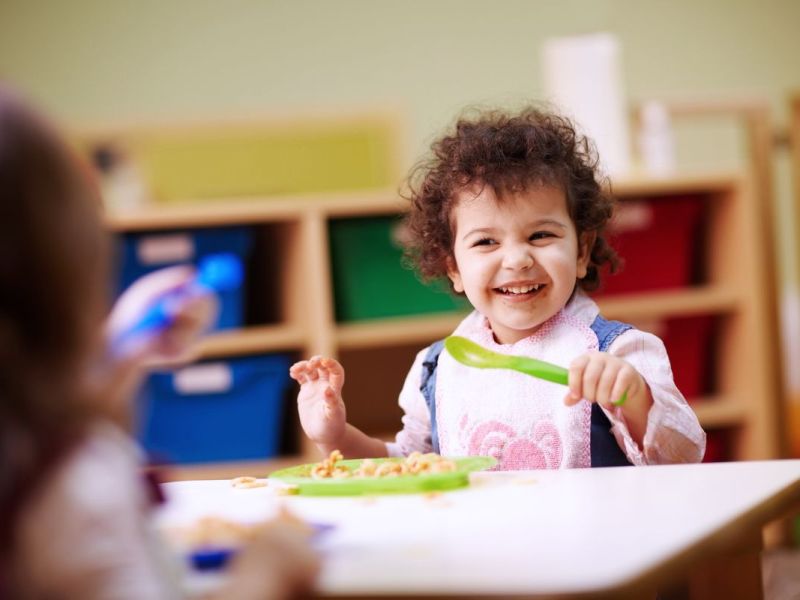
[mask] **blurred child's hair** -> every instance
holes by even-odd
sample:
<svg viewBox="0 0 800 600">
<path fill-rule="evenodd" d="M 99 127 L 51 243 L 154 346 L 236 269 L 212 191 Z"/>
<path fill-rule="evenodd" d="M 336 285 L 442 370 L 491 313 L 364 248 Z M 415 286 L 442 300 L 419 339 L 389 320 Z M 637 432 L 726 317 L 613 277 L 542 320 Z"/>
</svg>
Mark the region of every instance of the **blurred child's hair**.
<svg viewBox="0 0 800 600">
<path fill-rule="evenodd" d="M 407 255 L 424 279 L 442 278 L 447 275 L 448 261 L 453 252 L 453 228 L 452 213 L 459 192 L 474 185 L 491 187 L 502 202 L 504 195 L 522 192 L 533 186 L 557 186 L 565 192 L 568 211 L 579 236 L 587 232 L 595 235 L 586 276 L 577 283 L 587 292 L 596 289 L 600 282 L 600 267 L 607 263 L 613 272 L 618 266 L 618 257 L 603 236 L 604 229 L 613 212 L 613 201 L 601 184 L 595 153 L 586 138 L 578 134 L 570 121 L 562 116 L 531 107 L 514 114 L 498 111 L 481 112 L 475 117 L 462 117 L 455 123 L 455 129 L 434 142 L 431 147 L 432 154 L 415 166 L 409 175 L 405 195 L 412 205 L 405 221 L 408 229 Z"/>
<path fill-rule="evenodd" d="M 85 171 L 55 131 L 16 94 L 0 84 L 0 515 L 0 564 L 12 541 L 14 519 L 22 504 L 48 476 L 50 470 L 82 435 L 100 407 L 88 391 L 86 376 L 106 309 L 108 239 L 101 222 L 99 199 Z"/>
</svg>

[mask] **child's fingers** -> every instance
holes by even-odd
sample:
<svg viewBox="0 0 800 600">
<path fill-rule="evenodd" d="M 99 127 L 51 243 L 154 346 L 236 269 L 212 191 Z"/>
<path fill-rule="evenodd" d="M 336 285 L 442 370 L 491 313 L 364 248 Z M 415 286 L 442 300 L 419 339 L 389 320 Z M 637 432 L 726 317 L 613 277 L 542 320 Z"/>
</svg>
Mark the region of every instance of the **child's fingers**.
<svg viewBox="0 0 800 600">
<path fill-rule="evenodd" d="M 324 405 L 324 410 L 326 418 L 331 418 L 337 415 L 342 409 L 342 404 L 338 393 L 331 387 L 329 386 L 325 388 L 324 397 L 325 402 Z"/>
<path fill-rule="evenodd" d="M 336 360 L 328 358 L 324 358 L 321 362 L 321 366 L 326 372 L 331 388 L 337 393 L 341 393 L 344 383 L 344 370 L 341 364 Z"/>
<path fill-rule="evenodd" d="M 604 361 L 603 369 L 597 384 L 595 396 L 595 401 L 608 409 L 614 399 L 612 395 L 614 387 L 619 375 L 620 369 L 620 365 L 608 361 Z"/>
<path fill-rule="evenodd" d="M 638 388 L 639 382 L 638 374 L 633 367 L 629 365 L 625 365 L 621 368 L 609 400 L 610 404 L 614 406 L 618 406 L 626 391 L 629 397 L 636 392 Z"/>
<path fill-rule="evenodd" d="M 173 315 L 174 320 L 170 329 L 184 331 L 188 333 L 190 337 L 198 337 L 211 326 L 217 315 L 219 310 L 219 302 L 214 294 L 203 294 L 203 295 L 192 297 L 177 306 Z"/>
<path fill-rule="evenodd" d="M 598 353 L 588 355 L 589 359 L 583 371 L 582 382 L 582 396 L 591 402 L 595 402 L 597 398 L 597 387 L 603 372 L 606 363 Z"/>
<path fill-rule="evenodd" d="M 306 370 L 309 366 L 309 361 L 307 360 L 302 360 L 295 362 L 290 368 L 290 372 L 293 370 Z"/>
<path fill-rule="evenodd" d="M 338 362 L 332 359 L 319 356 L 314 356 L 306 360 L 300 361 L 291 366 L 289 370 L 290 376 L 301 383 L 304 383 L 321 380 L 326 381 L 331 380 L 335 389 L 341 391 L 344 380 L 344 370 Z"/>
<path fill-rule="evenodd" d="M 308 382 L 308 379 L 304 370 L 296 370 L 294 371 L 290 370 L 290 377 L 302 385 Z"/>
<path fill-rule="evenodd" d="M 292 365 L 289 370 L 290 377 L 302 384 L 308 381 L 307 375 L 308 369 L 308 361 L 300 361 Z"/>
<path fill-rule="evenodd" d="M 195 338 L 195 332 L 187 329 L 178 328 L 165 331 L 161 336 L 156 350 L 166 358 L 178 359 L 185 355 L 188 359 L 192 343 Z"/>
<path fill-rule="evenodd" d="M 609 400 L 609 404 L 608 408 L 612 408 L 615 406 L 619 406 L 620 401 L 626 392 L 630 393 L 630 384 L 626 383 L 625 378 L 620 377 L 616 381 L 611 393 Z"/>
<path fill-rule="evenodd" d="M 320 356 L 313 356 L 309 361 L 309 376 L 311 380 L 315 381 L 319 379 L 327 380 L 328 376 L 327 370 L 323 364 L 324 359 Z"/>
<path fill-rule="evenodd" d="M 564 402 L 568 405 L 572 405 L 580 401 L 583 396 L 583 373 L 589 361 L 589 355 L 583 355 L 573 360 L 569 367 L 568 382 L 569 392 Z"/>
</svg>

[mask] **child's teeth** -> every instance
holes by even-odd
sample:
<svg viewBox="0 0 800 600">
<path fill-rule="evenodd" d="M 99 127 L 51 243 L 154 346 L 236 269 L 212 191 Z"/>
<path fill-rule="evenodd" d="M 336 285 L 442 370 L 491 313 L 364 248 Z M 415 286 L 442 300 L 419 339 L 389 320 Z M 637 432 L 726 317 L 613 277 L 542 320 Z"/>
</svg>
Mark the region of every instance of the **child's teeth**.
<svg viewBox="0 0 800 600">
<path fill-rule="evenodd" d="M 502 292 L 507 293 L 520 294 L 527 293 L 531 291 L 536 291 L 540 288 L 540 284 L 535 284 L 535 285 L 520 287 L 504 287 L 500 288 Z"/>
</svg>

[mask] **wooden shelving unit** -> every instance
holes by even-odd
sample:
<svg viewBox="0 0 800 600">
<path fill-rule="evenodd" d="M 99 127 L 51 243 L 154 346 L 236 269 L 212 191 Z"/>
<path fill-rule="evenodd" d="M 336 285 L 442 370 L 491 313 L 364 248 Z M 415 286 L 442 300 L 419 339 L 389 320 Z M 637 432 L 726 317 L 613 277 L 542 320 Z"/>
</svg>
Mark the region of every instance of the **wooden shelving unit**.
<svg viewBox="0 0 800 600">
<path fill-rule="evenodd" d="M 397 394 L 414 354 L 423 346 L 450 333 L 463 316 L 450 313 L 397 317 L 350 323 L 336 323 L 328 241 L 328 222 L 339 217 L 390 215 L 403 211 L 403 204 L 391 190 L 345 194 L 274 198 L 228 199 L 164 206 L 107 215 L 108 227 L 115 232 L 150 231 L 243 224 L 269 228 L 276 279 L 269 282 L 277 309 L 277 321 L 210 336 L 199 349 L 202 358 L 286 350 L 302 357 L 317 354 L 339 356 L 349 373 L 345 396 L 351 418 L 377 436 L 400 427 Z M 779 456 L 777 413 L 779 398 L 771 367 L 777 356 L 777 337 L 768 325 L 771 319 L 763 265 L 766 259 L 761 210 L 755 204 L 748 181 L 736 175 L 724 173 L 657 180 L 639 179 L 614 183 L 614 193 L 621 201 L 685 195 L 701 197 L 706 206 L 704 282 L 673 290 L 600 297 L 599 302 L 605 316 L 635 323 L 702 314 L 714 315 L 718 322 L 714 343 L 714 388 L 711 394 L 692 401 L 702 423 L 710 429 L 726 428 L 731 433 L 730 459 L 765 459 Z M 300 456 L 282 457 L 276 461 L 185 468 L 177 471 L 175 477 L 231 476 L 265 472 L 289 463 L 317 459 L 313 450 L 305 443 Z"/>
</svg>

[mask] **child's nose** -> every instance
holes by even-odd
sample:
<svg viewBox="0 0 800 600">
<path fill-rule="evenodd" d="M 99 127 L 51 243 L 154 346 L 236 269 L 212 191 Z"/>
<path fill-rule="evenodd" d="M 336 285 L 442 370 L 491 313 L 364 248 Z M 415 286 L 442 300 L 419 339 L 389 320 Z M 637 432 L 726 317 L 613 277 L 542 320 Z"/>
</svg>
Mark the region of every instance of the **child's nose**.
<svg viewBox="0 0 800 600">
<path fill-rule="evenodd" d="M 512 270 L 524 270 L 533 266 L 534 262 L 533 254 L 531 248 L 527 245 L 520 245 L 510 246 L 504 256 L 503 267 Z"/>
</svg>

